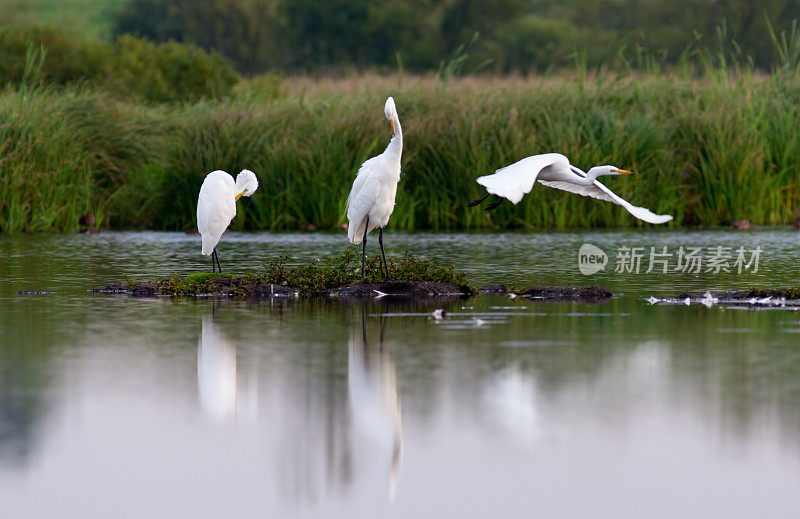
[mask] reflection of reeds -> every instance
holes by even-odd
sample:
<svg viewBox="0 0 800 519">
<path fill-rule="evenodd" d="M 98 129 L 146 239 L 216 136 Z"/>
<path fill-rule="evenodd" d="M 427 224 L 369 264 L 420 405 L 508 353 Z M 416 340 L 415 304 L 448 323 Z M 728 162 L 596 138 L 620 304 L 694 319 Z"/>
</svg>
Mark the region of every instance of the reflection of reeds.
<svg viewBox="0 0 800 519">
<path fill-rule="evenodd" d="M 102 224 L 177 229 L 194 228 L 194 206 L 203 175 L 216 168 L 235 172 L 245 167 L 256 171 L 264 189 L 242 205 L 233 229 L 293 229 L 309 223 L 320 229 L 334 229 L 344 223 L 344 204 L 356 171 L 363 160 L 381 151 L 391 135 L 380 109 L 387 94 L 395 95 L 405 132 L 403 174 L 390 227 L 404 229 L 476 229 L 511 226 L 553 228 L 641 226 L 617 206 L 538 187 L 516 207 L 506 204 L 490 214 L 464 206 L 480 192 L 473 179 L 527 155 L 560 150 L 581 167 L 609 163 L 643 172 L 639 177 L 604 181 L 622 197 L 661 213 L 675 214 L 675 224 L 719 225 L 746 218 L 757 224 L 786 224 L 794 220 L 800 201 L 800 140 L 795 133 L 800 124 L 800 78 L 781 73 L 771 76 L 709 74 L 698 80 L 691 75 L 600 77 L 579 81 L 569 76 L 540 79 L 457 78 L 445 86 L 431 78 L 404 77 L 399 91 L 396 78 L 367 75 L 341 80 L 284 79 L 278 88 L 273 81 L 243 83 L 232 100 L 181 106 L 141 106 L 113 101 L 100 95 L 73 91 L 7 91 L 0 96 L 0 230 L 73 230 L 81 215 L 93 210 Z M 252 90 L 266 84 L 270 92 L 260 95 Z"/>
</svg>

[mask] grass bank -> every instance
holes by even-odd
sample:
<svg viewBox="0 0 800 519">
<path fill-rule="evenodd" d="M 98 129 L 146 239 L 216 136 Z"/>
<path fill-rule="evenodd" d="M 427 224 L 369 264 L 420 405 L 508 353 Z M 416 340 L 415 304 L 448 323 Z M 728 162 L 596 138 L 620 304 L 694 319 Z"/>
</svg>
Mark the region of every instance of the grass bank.
<svg viewBox="0 0 800 519">
<path fill-rule="evenodd" d="M 143 105 L 127 103 L 101 93 L 72 89 L 8 89 L 0 95 L 0 231 L 70 231 L 79 228 L 79 217 L 92 210 L 100 224 L 118 228 L 193 229 L 195 202 L 204 175 L 214 169 L 256 171 L 262 186 L 252 198 L 241 201 L 233 229 L 294 229 L 309 223 L 320 229 L 335 229 L 344 223 L 345 201 L 357 169 L 365 159 L 383 150 L 391 134 L 381 111 L 386 95 L 395 96 L 405 136 L 402 175 L 391 229 L 451 229 L 629 227 L 643 225 L 619 207 L 539 186 L 517 206 L 505 205 L 488 214 L 465 205 L 481 192 L 473 179 L 527 155 L 560 150 L 582 168 L 608 163 L 642 172 L 638 177 L 604 179 L 610 188 L 633 203 L 676 216 L 671 225 L 725 225 L 742 218 L 763 225 L 788 224 L 796 219 L 800 202 L 800 79 L 795 75 L 727 75 L 719 73 L 704 77 L 666 76 L 553 77 L 544 79 L 463 78 L 447 82 L 416 78 L 363 76 L 339 81 L 267 78 L 241 83 L 229 99 L 180 105 Z"/>
</svg>

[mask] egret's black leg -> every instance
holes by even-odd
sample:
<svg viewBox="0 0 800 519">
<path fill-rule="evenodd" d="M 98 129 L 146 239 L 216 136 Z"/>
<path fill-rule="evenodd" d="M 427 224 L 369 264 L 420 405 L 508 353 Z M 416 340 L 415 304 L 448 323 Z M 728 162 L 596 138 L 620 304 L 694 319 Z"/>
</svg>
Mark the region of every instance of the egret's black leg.
<svg viewBox="0 0 800 519">
<path fill-rule="evenodd" d="M 389 276 L 388 265 L 386 261 L 384 249 L 382 241 L 382 228 L 380 228 L 379 231 L 379 243 L 382 255 L 384 268 L 385 268 L 385 274 L 387 282 L 389 280 Z"/>
<path fill-rule="evenodd" d="M 362 282 L 365 278 L 365 259 L 367 239 L 367 234 L 369 221 L 369 217 L 367 215 L 365 226 L 362 244 Z"/>
<path fill-rule="evenodd" d="M 500 196 L 495 195 L 496 200 L 491 203 L 484 208 L 485 211 L 490 211 L 497 208 L 502 202 L 504 198 L 498 197 Z"/>
<path fill-rule="evenodd" d="M 216 258 L 217 268 L 219 273 L 222 273 L 222 271 L 218 256 L 218 254 L 215 248 L 212 254 L 214 259 L 215 258 Z"/>
<path fill-rule="evenodd" d="M 467 207 L 473 207 L 479 204 L 485 200 L 490 196 L 490 193 L 487 193 L 486 195 L 471 202 L 467 204 Z"/>
<path fill-rule="evenodd" d="M 212 273 L 214 273 L 216 272 L 215 268 L 216 268 L 215 262 L 215 258 L 214 254 L 215 250 L 212 250 L 211 258 L 212 262 Z"/>
</svg>

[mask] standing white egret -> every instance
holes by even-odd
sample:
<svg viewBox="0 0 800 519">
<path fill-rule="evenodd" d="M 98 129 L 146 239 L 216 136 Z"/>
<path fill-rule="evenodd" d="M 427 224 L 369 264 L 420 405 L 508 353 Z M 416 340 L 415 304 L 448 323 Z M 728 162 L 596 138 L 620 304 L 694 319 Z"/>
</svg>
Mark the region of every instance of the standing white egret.
<svg viewBox="0 0 800 519">
<path fill-rule="evenodd" d="M 202 255 L 212 255 L 212 272 L 216 271 L 214 261 L 221 272 L 216 246 L 224 232 L 236 214 L 236 201 L 242 196 L 250 197 L 258 188 L 258 180 L 253 172 L 245 169 L 238 174 L 235 181 L 231 175 L 221 170 L 213 171 L 207 175 L 201 187 L 198 199 L 197 210 L 197 226 L 202 238 Z"/>
<path fill-rule="evenodd" d="M 362 243 L 362 278 L 364 274 L 367 234 L 374 228 L 379 228 L 379 242 L 387 280 L 389 276 L 382 240 L 382 230 L 387 224 L 394 208 L 397 185 L 400 179 L 403 139 L 402 130 L 393 98 L 389 97 L 385 104 L 384 113 L 390 124 L 393 136 L 384 152 L 365 161 L 360 168 L 347 200 L 348 238 L 354 244 Z"/>
<path fill-rule="evenodd" d="M 536 181 L 546 186 L 615 203 L 622 206 L 635 217 L 649 223 L 660 224 L 670 221 L 672 216 L 655 214 L 646 208 L 634 206 L 614 193 L 595 179 L 603 175 L 628 175 L 636 173 L 627 170 L 623 170 L 611 165 L 597 166 L 586 172 L 570 164 L 568 158 L 558 153 L 549 153 L 528 157 L 498 170 L 493 174 L 477 178 L 477 182 L 485 187 L 489 193 L 467 205 L 471 208 L 486 199 L 490 195 L 494 195 L 498 199 L 486 206 L 486 211 L 496 208 L 505 198 L 516 204 L 532 189 Z"/>
</svg>

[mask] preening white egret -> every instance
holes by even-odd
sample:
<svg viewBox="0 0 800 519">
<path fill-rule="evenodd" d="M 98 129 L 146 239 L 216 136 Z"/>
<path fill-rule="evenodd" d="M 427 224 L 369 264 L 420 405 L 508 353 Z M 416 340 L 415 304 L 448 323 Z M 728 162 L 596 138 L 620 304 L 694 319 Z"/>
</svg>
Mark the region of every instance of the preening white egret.
<svg viewBox="0 0 800 519">
<path fill-rule="evenodd" d="M 387 280 L 389 276 L 382 240 L 382 230 L 387 224 L 394 208 L 397 185 L 400 179 L 403 139 L 402 130 L 393 98 L 389 97 L 385 104 L 384 113 L 390 124 L 393 136 L 384 152 L 365 161 L 359 170 L 347 200 L 348 237 L 352 244 L 362 243 L 362 278 L 364 274 L 367 234 L 374 228 L 379 228 L 379 242 Z"/>
<path fill-rule="evenodd" d="M 498 199 L 486 206 L 486 211 L 496 208 L 505 198 L 516 204 L 532 189 L 536 181 L 546 186 L 615 203 L 622 206 L 635 217 L 649 223 L 662 224 L 672 219 L 671 215 L 658 215 L 645 208 L 635 206 L 615 194 L 604 185 L 597 181 L 597 177 L 605 175 L 629 175 L 634 173 L 611 165 L 597 166 L 586 172 L 570 164 L 568 159 L 564 155 L 556 153 L 547 153 L 528 157 L 498 170 L 493 174 L 477 178 L 477 182 L 486 188 L 488 192 L 485 196 L 470 203 L 469 208 L 483 202 L 489 195 L 494 195 Z"/>
<path fill-rule="evenodd" d="M 224 232 L 236 214 L 236 201 L 242 196 L 250 197 L 258 188 L 258 182 L 254 172 L 245 169 L 238 174 L 235 181 L 231 175 L 221 170 L 213 171 L 207 175 L 201 187 L 198 199 L 197 210 L 197 226 L 202 238 L 202 255 L 212 255 L 212 272 L 216 271 L 214 261 L 221 272 L 216 246 Z"/>
</svg>

